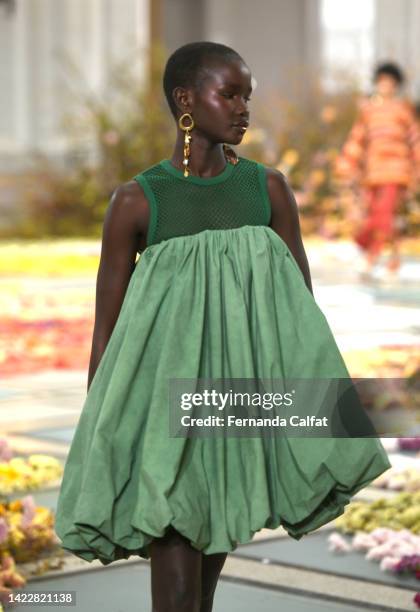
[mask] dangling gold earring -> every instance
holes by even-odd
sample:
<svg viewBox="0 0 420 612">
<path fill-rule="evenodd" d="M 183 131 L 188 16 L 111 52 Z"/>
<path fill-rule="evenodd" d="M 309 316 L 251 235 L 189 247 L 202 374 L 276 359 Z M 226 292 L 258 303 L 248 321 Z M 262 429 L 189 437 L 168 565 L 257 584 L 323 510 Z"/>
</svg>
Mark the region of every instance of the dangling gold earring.
<svg viewBox="0 0 420 612">
<path fill-rule="evenodd" d="M 230 147 L 226 144 L 224 142 L 223 147 L 223 148 L 225 155 L 226 160 L 230 163 L 234 165 L 236 165 L 237 164 L 239 160 L 237 155 L 235 151 Z"/>
<path fill-rule="evenodd" d="M 189 144 L 191 140 L 191 136 L 189 133 L 194 126 L 194 122 L 192 117 L 190 113 L 184 113 L 179 119 L 179 127 L 185 131 L 184 146 L 184 157 L 183 161 L 184 169 L 184 177 L 189 177 L 189 170 L 188 166 L 190 151 L 190 146 Z M 183 119 L 186 117 L 191 120 L 191 124 L 188 126 L 183 126 Z"/>
</svg>

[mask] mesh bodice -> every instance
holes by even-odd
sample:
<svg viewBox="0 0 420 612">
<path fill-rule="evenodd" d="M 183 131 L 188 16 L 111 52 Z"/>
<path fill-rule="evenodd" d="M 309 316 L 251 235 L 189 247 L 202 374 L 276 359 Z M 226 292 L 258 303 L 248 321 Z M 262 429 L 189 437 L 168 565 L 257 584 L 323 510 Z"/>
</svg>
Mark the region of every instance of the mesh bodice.
<svg viewBox="0 0 420 612">
<path fill-rule="evenodd" d="M 235 228 L 247 225 L 268 225 L 271 217 L 271 207 L 268 193 L 264 166 L 258 162 L 238 156 L 239 162 L 235 165 L 228 162 L 221 174 L 213 177 L 183 176 L 183 171 L 173 166 L 170 160 L 164 160 L 148 168 L 134 177 L 143 189 L 150 208 L 150 218 L 147 239 L 147 246 L 158 243 L 163 240 L 178 236 L 195 234 L 207 229 L 222 229 Z"/>
</svg>

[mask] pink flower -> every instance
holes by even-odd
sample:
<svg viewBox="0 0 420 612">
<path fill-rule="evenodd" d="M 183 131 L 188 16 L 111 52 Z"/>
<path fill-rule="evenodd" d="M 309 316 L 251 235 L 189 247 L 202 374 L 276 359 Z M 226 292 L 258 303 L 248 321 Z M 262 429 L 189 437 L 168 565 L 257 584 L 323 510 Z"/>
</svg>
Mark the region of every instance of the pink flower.
<svg viewBox="0 0 420 612">
<path fill-rule="evenodd" d="M 374 538 L 375 541 L 379 543 L 383 543 L 387 541 L 395 532 L 392 530 L 388 528 L 383 527 L 379 527 L 375 529 L 369 534 Z"/>
<path fill-rule="evenodd" d="M 319 166 L 320 165 L 324 165 L 328 160 L 326 153 L 323 151 L 317 151 L 313 157 L 312 160 L 313 165 Z"/>
<path fill-rule="evenodd" d="M 404 438 L 400 438 L 399 441 L 399 448 L 403 450 L 420 450 L 420 436 L 416 436 L 418 437 Z"/>
<path fill-rule="evenodd" d="M 390 542 L 389 542 L 375 546 L 369 550 L 366 556 L 366 559 L 371 560 L 379 560 L 383 559 L 388 556 L 390 556 L 394 553 L 393 548 Z"/>
<path fill-rule="evenodd" d="M 407 556 L 415 554 L 418 548 L 414 543 L 407 543 L 403 541 L 397 541 L 392 543 L 392 548 L 394 555 L 403 556 Z"/>
<path fill-rule="evenodd" d="M 399 538 L 405 541 L 411 542 L 414 541 L 420 546 L 420 536 L 418 535 L 413 534 L 409 529 L 403 529 L 396 532 L 399 534 Z"/>
<path fill-rule="evenodd" d="M 12 457 L 13 456 L 13 452 L 11 448 L 9 443 L 6 438 L 0 438 L 0 461 L 3 462 L 9 461 Z"/>
<path fill-rule="evenodd" d="M 0 544 L 6 541 L 8 536 L 9 530 L 9 528 L 4 518 L 0 516 Z"/>
<path fill-rule="evenodd" d="M 380 569 L 384 571 L 395 571 L 396 568 L 400 560 L 401 559 L 390 556 L 386 556 L 381 560 L 380 565 Z"/>
<path fill-rule="evenodd" d="M 352 546 L 354 550 L 367 550 L 372 547 L 376 545 L 376 539 L 372 536 L 373 532 L 370 534 L 362 532 L 359 532 L 354 535 L 353 539 Z"/>
<path fill-rule="evenodd" d="M 330 534 L 327 540 L 329 544 L 329 550 L 335 552 L 349 552 L 351 549 L 351 547 L 339 533 L 335 532 Z"/>
<path fill-rule="evenodd" d="M 23 528 L 29 527 L 36 513 L 36 507 L 33 496 L 29 495 L 22 498 L 22 503 L 24 512 L 23 513 L 21 524 Z"/>
<path fill-rule="evenodd" d="M 108 130 L 103 134 L 102 138 L 104 143 L 110 146 L 115 146 L 120 141 L 120 137 L 119 133 L 115 130 Z"/>
</svg>

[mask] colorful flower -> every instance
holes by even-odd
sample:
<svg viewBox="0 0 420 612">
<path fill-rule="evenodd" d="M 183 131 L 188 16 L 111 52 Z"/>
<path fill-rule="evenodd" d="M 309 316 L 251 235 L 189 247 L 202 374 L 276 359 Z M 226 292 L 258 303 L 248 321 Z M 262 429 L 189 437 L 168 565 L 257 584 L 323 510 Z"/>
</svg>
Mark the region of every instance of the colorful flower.
<svg viewBox="0 0 420 612">
<path fill-rule="evenodd" d="M 283 154 L 281 159 L 281 163 L 287 165 L 285 166 L 291 167 L 295 166 L 298 162 L 300 157 L 298 151 L 294 149 L 287 149 Z"/>
<path fill-rule="evenodd" d="M 113 146 L 117 145 L 120 141 L 121 138 L 119 133 L 116 130 L 112 129 L 114 130 L 109 130 L 103 133 L 102 138 L 103 142 L 109 146 Z"/>
</svg>

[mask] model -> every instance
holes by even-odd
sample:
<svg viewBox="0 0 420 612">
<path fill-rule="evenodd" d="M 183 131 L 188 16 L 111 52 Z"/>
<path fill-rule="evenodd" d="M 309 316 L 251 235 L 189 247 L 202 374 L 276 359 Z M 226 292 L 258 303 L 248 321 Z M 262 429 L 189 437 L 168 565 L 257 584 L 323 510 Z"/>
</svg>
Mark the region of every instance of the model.
<svg viewBox="0 0 420 612">
<path fill-rule="evenodd" d="M 420 178 L 420 129 L 412 103 L 400 91 L 406 77 L 400 67 L 392 62 L 378 64 L 373 74 L 374 90 L 373 94 L 360 100 L 358 115 L 338 158 L 336 167 L 338 174 L 351 180 L 360 187 L 366 213 L 354 236 L 355 241 L 363 253 L 365 260 L 362 277 L 368 280 L 384 249 L 388 247 L 387 278 L 394 279 L 400 267 L 400 255 L 399 251 L 400 233 L 397 221 L 404 198 L 416 189 Z"/>
<path fill-rule="evenodd" d="M 227 45 L 203 41 L 180 46 L 167 60 L 162 84 L 177 130 L 172 158 L 161 160 L 116 189 L 105 216 L 96 297 L 96 312 L 88 391 L 67 459 L 56 512 L 56 530 L 64 549 L 88 561 L 98 559 L 105 565 L 134 554 L 150 560 L 153 612 L 210 612 L 216 585 L 228 552 L 251 539 L 258 530 L 283 526 L 295 540 L 342 514 L 351 496 L 391 466 L 378 438 L 241 435 L 176 436 L 170 422 L 175 413 L 168 393 L 174 380 L 303 379 L 346 378 L 350 377 L 326 319 L 313 298 L 309 268 L 301 237 L 296 201 L 283 174 L 254 160 L 236 155 L 231 145 L 239 145 L 250 122 L 251 71 L 240 55 Z M 318 417 L 322 402 L 315 383 L 307 405 L 308 412 Z"/>
</svg>

